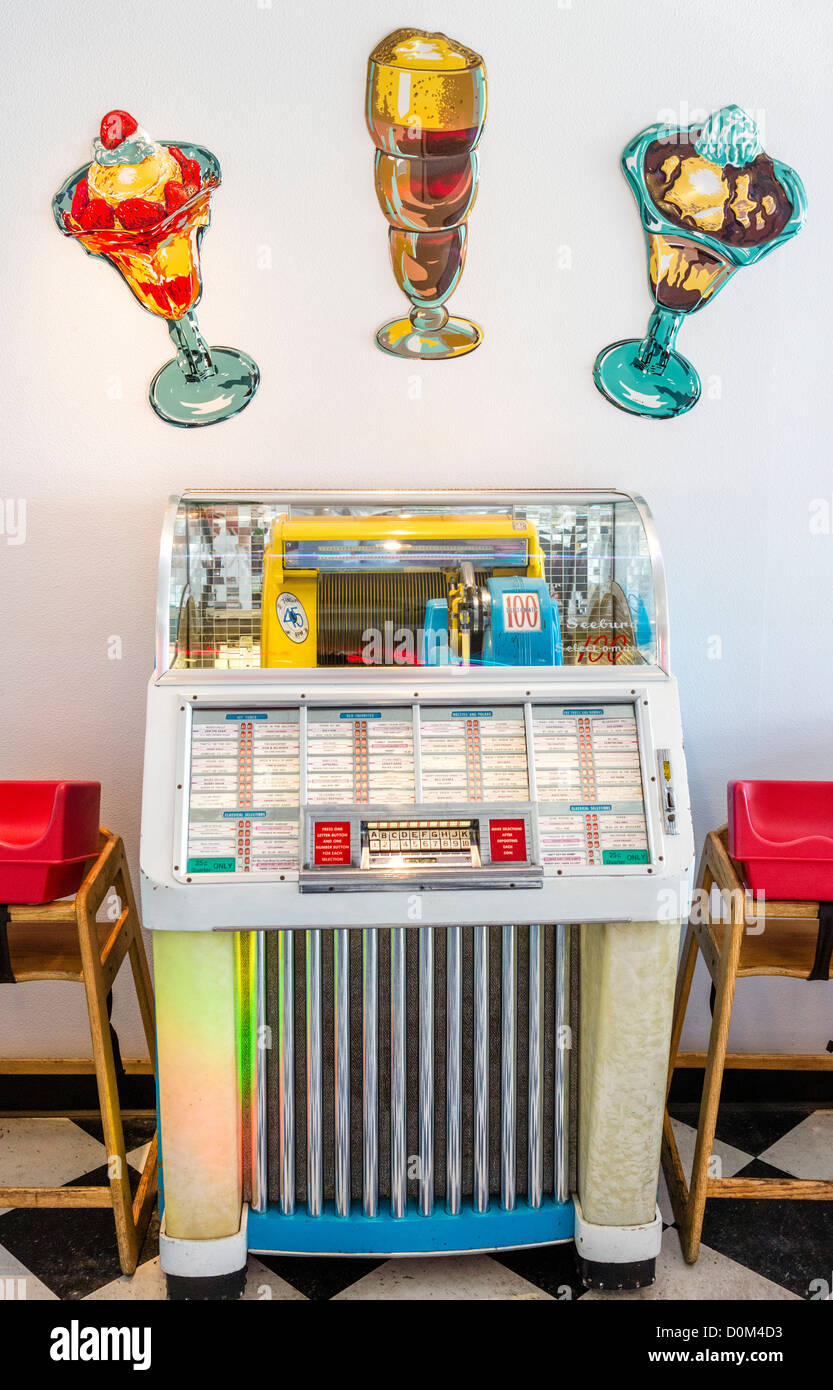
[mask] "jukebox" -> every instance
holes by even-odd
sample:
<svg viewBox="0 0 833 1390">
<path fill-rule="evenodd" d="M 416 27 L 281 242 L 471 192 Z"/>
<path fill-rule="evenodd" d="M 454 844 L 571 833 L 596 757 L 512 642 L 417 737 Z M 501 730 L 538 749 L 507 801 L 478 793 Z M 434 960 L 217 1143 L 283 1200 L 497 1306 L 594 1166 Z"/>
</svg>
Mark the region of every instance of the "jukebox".
<svg viewBox="0 0 833 1390">
<path fill-rule="evenodd" d="M 248 1252 L 383 1256 L 492 1250 L 575 1240 L 584 1282 L 598 1288 L 636 1287 L 651 1280 L 662 1231 L 655 1198 L 680 918 L 687 913 L 693 844 L 676 684 L 670 674 L 664 577 L 653 522 L 642 500 L 618 492 L 454 493 L 186 493 L 171 502 L 163 528 L 155 669 L 149 687 L 141 851 L 144 922 L 153 929 L 163 1196 L 161 1258 L 171 1296 L 232 1297 L 242 1289 Z"/>
</svg>

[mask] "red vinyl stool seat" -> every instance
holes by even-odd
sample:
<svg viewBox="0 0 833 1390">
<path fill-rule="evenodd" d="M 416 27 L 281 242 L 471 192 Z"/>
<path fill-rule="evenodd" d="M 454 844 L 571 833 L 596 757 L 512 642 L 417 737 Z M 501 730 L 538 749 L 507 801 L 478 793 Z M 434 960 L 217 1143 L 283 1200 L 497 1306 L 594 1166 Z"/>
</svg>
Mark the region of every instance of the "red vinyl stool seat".
<svg viewBox="0 0 833 1390">
<path fill-rule="evenodd" d="M 76 893 L 84 879 L 86 868 L 99 854 L 100 783 L 96 781 L 30 781 L 0 781 L 0 904 L 40 904 Z"/>
<path fill-rule="evenodd" d="M 796 901 L 833 901 L 833 782 L 813 781 L 756 781 L 740 780 L 729 782 L 729 854 L 743 864 L 745 881 L 751 890 L 775 898 Z"/>
</svg>

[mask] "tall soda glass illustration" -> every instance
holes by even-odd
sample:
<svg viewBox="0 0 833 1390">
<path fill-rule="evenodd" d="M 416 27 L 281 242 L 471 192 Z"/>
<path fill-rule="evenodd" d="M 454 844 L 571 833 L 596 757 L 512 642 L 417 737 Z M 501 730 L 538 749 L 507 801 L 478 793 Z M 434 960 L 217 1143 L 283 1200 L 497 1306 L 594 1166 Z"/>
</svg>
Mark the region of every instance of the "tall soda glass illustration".
<svg viewBox="0 0 833 1390">
<path fill-rule="evenodd" d="M 259 366 L 242 350 L 207 346 L 194 312 L 201 295 L 200 242 L 210 219 L 210 202 L 221 181 L 220 164 L 211 152 L 194 144 L 157 142 L 125 111 L 111 111 L 102 119 L 100 134 L 93 143 L 94 160 L 72 173 L 52 200 L 53 213 L 60 232 L 75 239 L 89 255 L 102 257 L 116 268 L 142 307 L 165 320 L 177 355 L 157 371 L 149 390 L 150 405 L 165 422 L 182 427 L 205 426 L 231 417 L 248 405 L 260 382 Z"/>
<path fill-rule="evenodd" d="M 669 418 L 687 412 L 699 398 L 701 387 L 697 370 L 674 346 L 683 318 L 705 306 L 741 267 L 752 264 L 798 233 L 806 216 L 806 196 L 796 171 L 763 153 L 755 121 L 739 106 L 727 106 L 712 114 L 703 125 L 679 130 L 657 125 L 644 130 L 629 143 L 622 155 L 622 167 L 639 206 L 648 254 L 649 281 L 655 305 L 645 338 L 615 342 L 599 352 L 594 369 L 595 384 L 610 402 L 626 412 L 649 418 Z"/>
<path fill-rule="evenodd" d="M 376 149 L 375 184 L 378 201 L 389 223 L 390 250 L 395 279 L 412 304 L 410 315 L 387 322 L 375 335 L 380 348 L 397 356 L 427 360 L 459 356 L 477 347 L 483 337 L 479 327 L 467 319 L 450 317 L 445 304 L 462 274 L 467 244 L 467 219 L 476 198 L 478 171 L 476 148 L 485 120 L 487 97 L 485 66 L 479 54 L 442 34 L 402 28 L 387 36 L 369 58 L 366 97 L 366 121 Z"/>
</svg>

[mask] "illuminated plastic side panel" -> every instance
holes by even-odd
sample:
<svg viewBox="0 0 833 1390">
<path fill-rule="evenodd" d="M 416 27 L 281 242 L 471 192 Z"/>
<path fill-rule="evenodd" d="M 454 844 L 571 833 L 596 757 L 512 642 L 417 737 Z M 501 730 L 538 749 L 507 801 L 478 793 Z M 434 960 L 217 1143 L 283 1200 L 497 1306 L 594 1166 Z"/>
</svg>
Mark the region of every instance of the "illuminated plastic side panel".
<svg viewBox="0 0 833 1390">
<path fill-rule="evenodd" d="M 182 1239 L 216 1238 L 234 1234 L 239 1229 L 241 1210 L 241 1129 L 235 991 L 235 939 L 232 933 L 153 932 L 156 1005 L 158 1078 L 162 1139 L 166 1229 L 170 1236 Z"/>
<path fill-rule="evenodd" d="M 601 1225 L 630 1226 L 652 1221 L 654 1215 L 680 925 L 676 922 L 584 924 L 581 928 L 581 971 L 579 1133 L 578 1189 L 585 1220 Z"/>
</svg>

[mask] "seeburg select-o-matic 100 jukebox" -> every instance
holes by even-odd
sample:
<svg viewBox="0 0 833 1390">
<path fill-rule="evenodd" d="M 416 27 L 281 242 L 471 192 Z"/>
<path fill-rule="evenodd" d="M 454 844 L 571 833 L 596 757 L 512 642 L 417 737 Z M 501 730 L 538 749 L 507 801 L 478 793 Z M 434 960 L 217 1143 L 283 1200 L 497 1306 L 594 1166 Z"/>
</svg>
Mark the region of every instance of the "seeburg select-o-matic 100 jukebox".
<svg viewBox="0 0 833 1390">
<path fill-rule="evenodd" d="M 583 1279 L 593 1287 L 630 1288 L 651 1281 L 662 1229 L 655 1199 L 680 917 L 687 913 L 693 845 L 677 692 L 669 667 L 665 583 L 652 519 L 643 501 L 618 492 L 342 494 L 276 492 L 186 493 L 169 504 L 161 548 L 156 665 L 149 689 L 141 855 L 143 916 L 154 937 L 164 1211 L 160 1254 L 172 1296 L 232 1297 L 242 1290 L 248 1251 L 380 1256 L 493 1250 L 575 1240 Z"/>
</svg>

